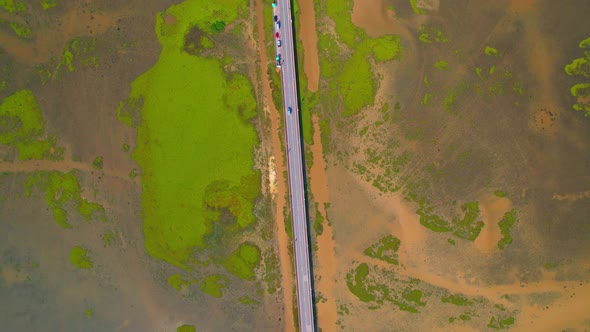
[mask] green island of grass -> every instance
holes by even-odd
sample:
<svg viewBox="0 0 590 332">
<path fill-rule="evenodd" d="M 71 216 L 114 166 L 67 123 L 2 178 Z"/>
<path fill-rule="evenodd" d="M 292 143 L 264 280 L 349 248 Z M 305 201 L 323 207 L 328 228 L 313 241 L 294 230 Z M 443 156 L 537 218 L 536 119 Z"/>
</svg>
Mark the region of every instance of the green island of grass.
<svg viewBox="0 0 590 332">
<path fill-rule="evenodd" d="M 80 246 L 76 246 L 71 249 L 69 256 L 70 261 L 73 265 L 79 269 L 89 269 L 93 267 L 93 263 L 88 254 L 88 250 Z"/>
</svg>

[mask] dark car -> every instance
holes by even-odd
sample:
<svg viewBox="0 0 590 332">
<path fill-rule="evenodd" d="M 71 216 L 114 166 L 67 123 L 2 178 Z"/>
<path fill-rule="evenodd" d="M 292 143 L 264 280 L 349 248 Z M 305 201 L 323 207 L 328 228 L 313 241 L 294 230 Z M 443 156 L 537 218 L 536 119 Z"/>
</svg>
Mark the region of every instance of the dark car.
<svg viewBox="0 0 590 332">
<path fill-rule="evenodd" d="M 280 47 L 281 47 L 281 43 L 282 44 L 280 39 L 278 40 L 277 41 L 277 46 Z"/>
<path fill-rule="evenodd" d="M 292 107 L 288 107 L 288 114 L 291 114 L 292 112 Z"/>
<path fill-rule="evenodd" d="M 276 15 L 274 15 L 274 22 L 277 22 L 278 20 L 278 16 Z"/>
</svg>

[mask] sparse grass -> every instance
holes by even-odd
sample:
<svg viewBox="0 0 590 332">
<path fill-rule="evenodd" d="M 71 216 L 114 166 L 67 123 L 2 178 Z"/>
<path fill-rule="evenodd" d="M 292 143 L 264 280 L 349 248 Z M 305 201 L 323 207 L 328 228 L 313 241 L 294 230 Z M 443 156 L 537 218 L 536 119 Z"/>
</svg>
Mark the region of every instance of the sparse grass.
<svg viewBox="0 0 590 332">
<path fill-rule="evenodd" d="M 93 216 L 98 215 L 103 222 L 106 221 L 105 216 L 105 211 L 103 206 L 97 203 L 87 201 L 86 199 L 81 199 L 77 205 L 77 209 L 80 214 L 84 219 L 87 222 L 91 221 Z"/>
<path fill-rule="evenodd" d="M 314 222 L 314 226 L 313 227 L 316 234 L 318 236 L 322 235 L 323 231 L 323 224 L 324 218 L 320 212 L 318 205 L 318 203 L 316 203 L 316 209 L 315 207 L 316 213 Z"/>
<path fill-rule="evenodd" d="M 281 280 L 280 269 L 280 264 L 278 256 L 273 249 L 269 249 L 264 257 L 264 265 L 265 269 L 264 280 L 266 282 L 267 290 L 269 294 L 274 294 L 280 287 Z"/>
<path fill-rule="evenodd" d="M 462 81 L 456 85 L 449 90 L 444 100 L 444 108 L 447 112 L 452 114 L 456 112 L 455 107 L 455 103 L 457 99 L 463 92 L 469 88 L 468 84 L 464 81 Z"/>
<path fill-rule="evenodd" d="M 116 236 L 114 232 L 113 231 L 109 231 L 111 232 L 106 233 L 101 236 L 101 238 L 103 241 L 103 247 L 105 247 L 105 248 L 111 245 L 115 240 Z"/>
<path fill-rule="evenodd" d="M 248 305 L 252 305 L 259 304 L 259 302 L 247 296 L 244 296 L 238 299 L 238 300 L 241 304 Z"/>
<path fill-rule="evenodd" d="M 26 5 L 23 1 L 19 0 L 0 0 L 0 7 L 9 12 L 10 13 L 19 13 L 23 12 L 27 10 L 27 6 Z"/>
<path fill-rule="evenodd" d="M 513 208 L 509 211 L 505 213 L 503 217 L 498 224 L 500 228 L 502 236 L 497 245 L 499 249 L 504 249 L 508 245 L 512 243 L 511 231 L 513 227 L 518 220 L 517 210 Z"/>
<path fill-rule="evenodd" d="M 515 323 L 515 318 L 513 317 L 495 317 L 495 316 L 491 318 L 489 323 L 488 323 L 487 327 L 498 330 L 503 329 L 507 329 Z"/>
<path fill-rule="evenodd" d="M 507 194 L 503 191 L 498 191 L 500 190 L 496 191 L 495 190 L 494 195 L 499 198 L 507 197 Z"/>
<path fill-rule="evenodd" d="M 88 254 L 88 250 L 80 246 L 76 246 L 71 249 L 69 256 L 70 261 L 72 265 L 79 269 L 89 269 L 93 267 L 93 263 L 91 259 Z"/>
<path fill-rule="evenodd" d="M 422 14 L 426 14 L 428 12 L 424 9 L 420 8 L 417 7 L 418 0 L 409 0 L 411 6 L 415 14 L 422 15 Z"/>
<path fill-rule="evenodd" d="M 25 190 L 25 194 L 27 197 L 31 195 L 33 187 L 38 187 L 45 192 L 45 198 L 49 207 L 53 213 L 54 219 L 58 224 L 64 228 L 72 228 L 72 226 L 68 221 L 68 215 L 66 211 L 66 204 L 73 203 L 80 214 L 86 221 L 90 221 L 93 216 L 97 216 L 104 221 L 104 208 L 100 205 L 83 199 L 80 194 L 81 190 L 77 177 L 73 171 L 63 173 L 52 171 L 54 172 L 34 172 L 29 174 L 27 180 L 24 184 Z"/>
<path fill-rule="evenodd" d="M 53 8 L 57 6 L 57 0 L 41 0 L 41 4 L 43 9 L 46 10 Z"/>
<path fill-rule="evenodd" d="M 180 292 L 185 288 L 187 288 L 191 285 L 191 281 L 188 280 L 184 278 L 179 274 L 174 274 L 167 278 L 167 283 L 177 291 Z"/>
<path fill-rule="evenodd" d="M 434 67 L 441 70 L 447 70 L 449 69 L 449 65 L 447 61 L 445 60 L 441 60 L 434 63 Z"/>
<path fill-rule="evenodd" d="M 399 249 L 401 243 L 399 239 L 391 235 L 388 235 L 364 250 L 364 254 L 370 257 L 376 258 L 394 265 L 399 265 L 399 262 L 397 252 Z"/>
<path fill-rule="evenodd" d="M 479 207 L 479 203 L 476 201 L 472 202 L 466 203 L 460 207 L 463 213 L 464 211 L 464 215 L 462 219 L 454 218 L 453 222 L 455 227 L 454 235 L 460 238 L 465 239 L 470 241 L 474 241 L 479 235 L 484 225 L 483 221 L 481 220 Z"/>
<path fill-rule="evenodd" d="M 469 306 L 473 304 L 473 302 L 468 299 L 467 298 L 457 294 L 450 294 L 452 295 L 445 296 L 441 298 L 442 303 L 447 303 L 452 304 L 458 306 Z"/>
<path fill-rule="evenodd" d="M 53 57 L 47 63 L 37 66 L 37 71 L 42 83 L 45 84 L 54 79 L 58 78 L 62 72 L 64 67 L 67 68 L 68 72 L 74 72 L 77 66 L 83 68 L 91 66 L 95 68 L 99 66 L 98 59 L 96 56 L 96 39 L 88 37 L 79 37 L 68 41 L 62 52 L 61 57 L 57 58 Z"/>
<path fill-rule="evenodd" d="M 347 274 L 346 278 L 346 282 L 349 289 L 356 297 L 363 302 L 370 302 L 375 300 L 375 296 L 368 290 L 365 284 L 365 280 L 369 273 L 369 266 L 365 263 L 361 263 L 363 264 L 358 265 L 354 271 Z"/>
<path fill-rule="evenodd" d="M 221 298 L 223 294 L 222 295 L 222 290 L 229 285 L 229 279 L 225 276 L 217 274 L 213 274 L 215 275 L 210 275 L 206 277 L 201 282 L 199 288 L 201 291 L 210 295 L 217 298 Z"/>
<path fill-rule="evenodd" d="M 486 46 L 484 50 L 484 53 L 489 56 L 499 57 L 500 55 L 500 54 L 497 49 L 494 48 L 489 46 Z"/>
<path fill-rule="evenodd" d="M 103 157 L 101 156 L 97 156 L 92 163 L 92 167 L 97 170 L 101 170 L 103 167 Z"/>
<path fill-rule="evenodd" d="M 423 293 L 421 290 L 406 288 L 402 294 L 402 298 L 406 300 L 407 301 L 411 302 L 416 305 L 421 306 L 425 306 L 427 302 L 422 302 Z"/>
</svg>

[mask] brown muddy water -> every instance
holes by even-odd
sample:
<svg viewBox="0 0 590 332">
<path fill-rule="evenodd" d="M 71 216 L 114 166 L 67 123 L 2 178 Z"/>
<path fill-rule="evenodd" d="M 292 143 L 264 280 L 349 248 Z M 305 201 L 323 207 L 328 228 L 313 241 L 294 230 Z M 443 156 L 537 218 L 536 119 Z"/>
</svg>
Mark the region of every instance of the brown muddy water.
<svg viewBox="0 0 590 332">
<path fill-rule="evenodd" d="M 310 171 L 311 190 L 314 200 L 318 205 L 319 212 L 324 219 L 323 224 L 323 233 L 317 237 L 318 250 L 317 253 L 317 258 L 314 262 L 315 292 L 320 294 L 325 301 L 320 301 L 317 305 L 318 327 L 329 332 L 335 328 L 337 320 L 337 312 L 335 290 L 335 285 L 336 267 L 334 242 L 330 218 L 327 214 L 326 203 L 329 203 L 328 188 L 326 173 L 326 164 L 324 157 L 321 140 L 321 132 L 319 124 L 319 118 L 315 113 L 312 117 L 314 129 L 314 143 L 311 148 L 313 159 L 313 165 Z"/>
</svg>

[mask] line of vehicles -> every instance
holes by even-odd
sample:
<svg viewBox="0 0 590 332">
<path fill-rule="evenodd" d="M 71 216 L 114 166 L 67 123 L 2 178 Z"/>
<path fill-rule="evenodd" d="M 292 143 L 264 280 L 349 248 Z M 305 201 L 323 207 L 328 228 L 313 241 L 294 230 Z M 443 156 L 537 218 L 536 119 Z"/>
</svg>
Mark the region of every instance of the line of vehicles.
<svg viewBox="0 0 590 332">
<path fill-rule="evenodd" d="M 280 32 L 281 22 L 276 12 L 274 12 L 276 9 L 276 2 L 275 0 L 272 4 L 273 10 L 273 16 L 275 31 L 275 37 L 277 49 L 276 64 L 276 68 L 281 68 L 282 62 L 282 60 L 281 55 L 279 51 L 282 44 L 280 37 Z"/>
</svg>

